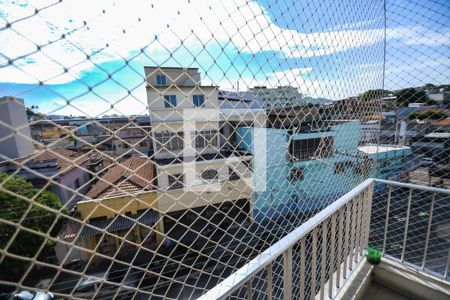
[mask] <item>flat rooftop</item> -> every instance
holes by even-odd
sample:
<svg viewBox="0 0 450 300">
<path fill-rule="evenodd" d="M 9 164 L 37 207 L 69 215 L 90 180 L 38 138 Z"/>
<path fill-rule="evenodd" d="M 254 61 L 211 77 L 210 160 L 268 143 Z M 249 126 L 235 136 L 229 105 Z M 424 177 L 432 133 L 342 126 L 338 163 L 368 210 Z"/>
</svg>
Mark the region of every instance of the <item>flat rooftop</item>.
<svg viewBox="0 0 450 300">
<path fill-rule="evenodd" d="M 448 138 L 446 139 L 450 138 L 450 133 L 448 132 L 433 132 L 428 134 L 427 135 L 426 133 L 425 138 Z"/>
<path fill-rule="evenodd" d="M 403 150 L 407 150 L 411 148 L 406 146 L 386 145 L 368 145 L 364 146 L 361 146 L 357 149 L 367 154 L 386 153 L 384 152 Z"/>
</svg>

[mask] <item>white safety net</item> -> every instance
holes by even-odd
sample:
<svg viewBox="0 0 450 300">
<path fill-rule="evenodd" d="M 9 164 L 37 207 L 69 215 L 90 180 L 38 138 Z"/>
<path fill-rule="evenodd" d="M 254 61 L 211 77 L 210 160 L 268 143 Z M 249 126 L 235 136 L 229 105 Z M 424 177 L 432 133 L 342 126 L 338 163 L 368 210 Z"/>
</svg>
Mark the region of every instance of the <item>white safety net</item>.
<svg viewBox="0 0 450 300">
<path fill-rule="evenodd" d="M 6 1 L 0 1 L 0 220 L 0 298 L 9 299 L 20 293 L 67 299 L 187 299 L 199 297 L 263 251 L 369 177 L 448 186 L 449 140 L 448 104 L 450 100 L 449 43 L 449 3 L 433 1 L 424 4 L 401 1 L 249 1 L 245 0 L 163 1 Z M 363 203 L 353 205 L 333 223 L 357 214 Z M 319 232 L 319 252 L 335 231 Z M 267 294 L 263 287 L 256 287 L 255 299 Z M 279 268 L 274 264 L 274 287 Z M 313 252 L 306 246 L 307 256 Z"/>
</svg>

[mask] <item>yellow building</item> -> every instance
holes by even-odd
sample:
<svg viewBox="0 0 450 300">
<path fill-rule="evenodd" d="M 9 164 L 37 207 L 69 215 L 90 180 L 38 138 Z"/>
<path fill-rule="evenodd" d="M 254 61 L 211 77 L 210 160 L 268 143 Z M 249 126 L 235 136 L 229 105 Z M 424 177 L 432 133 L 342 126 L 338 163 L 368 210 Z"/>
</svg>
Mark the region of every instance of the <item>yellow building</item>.
<svg viewBox="0 0 450 300">
<path fill-rule="evenodd" d="M 158 211 L 157 195 L 153 183 L 153 165 L 148 157 L 132 157 L 112 167 L 97 182 L 86 195 L 90 200 L 81 201 L 77 203 L 76 208 L 81 222 L 70 222 L 60 234 L 59 239 L 73 243 L 88 250 L 92 250 L 107 255 L 113 255 L 119 248 L 122 253 L 140 247 L 154 248 L 162 241 L 163 223 Z M 92 252 L 71 250 L 69 245 L 61 243 L 57 245 L 56 252 L 58 259 L 66 263 L 75 259 L 87 260 Z M 65 258 L 70 251 L 69 259 Z"/>
</svg>

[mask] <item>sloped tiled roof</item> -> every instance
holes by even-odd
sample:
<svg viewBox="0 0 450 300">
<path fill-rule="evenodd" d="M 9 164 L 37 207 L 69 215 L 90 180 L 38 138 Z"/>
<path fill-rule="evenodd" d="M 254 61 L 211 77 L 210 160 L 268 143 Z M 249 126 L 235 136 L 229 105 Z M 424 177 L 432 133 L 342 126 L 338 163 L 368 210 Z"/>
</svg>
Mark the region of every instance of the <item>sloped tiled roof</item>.
<svg viewBox="0 0 450 300">
<path fill-rule="evenodd" d="M 19 159 L 18 162 L 27 162 L 42 163 L 55 160 L 58 166 L 61 171 L 59 173 L 60 175 L 64 174 L 88 161 L 89 159 L 86 155 L 84 156 L 74 151 L 69 150 L 61 148 L 52 148 L 39 153 L 33 154 L 29 156 L 25 157 Z"/>
<path fill-rule="evenodd" d="M 444 119 L 443 119 L 433 122 L 433 125 L 438 126 L 450 126 L 450 118 L 446 118 Z"/>
<path fill-rule="evenodd" d="M 134 156 L 110 168 L 92 188 L 87 194 L 88 197 L 93 198 L 101 198 L 122 196 L 131 193 L 135 193 L 144 190 L 150 190 L 154 188 L 153 181 L 153 176 L 152 163 L 150 159 L 146 157 L 140 157 Z"/>
</svg>

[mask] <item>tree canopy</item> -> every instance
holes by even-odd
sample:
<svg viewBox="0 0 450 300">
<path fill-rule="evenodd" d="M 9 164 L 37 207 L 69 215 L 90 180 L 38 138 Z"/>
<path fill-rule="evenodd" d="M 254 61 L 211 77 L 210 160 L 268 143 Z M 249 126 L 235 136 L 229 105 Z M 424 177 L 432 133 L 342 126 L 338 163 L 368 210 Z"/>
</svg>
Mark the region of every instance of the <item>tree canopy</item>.
<svg viewBox="0 0 450 300">
<path fill-rule="evenodd" d="M 416 120 L 414 119 L 423 120 L 438 120 L 443 119 L 447 117 L 447 113 L 444 111 L 439 110 L 435 110 L 429 109 L 431 110 L 428 110 L 416 112 L 413 113 L 408 116 L 408 120 Z"/>
<path fill-rule="evenodd" d="M 387 90 L 380 89 L 377 89 L 373 90 L 369 90 L 360 95 L 360 99 L 365 101 L 376 100 L 380 100 L 384 97 L 388 96 L 388 95 L 392 94 L 392 92 Z"/>
<path fill-rule="evenodd" d="M 57 196 L 51 192 L 34 188 L 33 185 L 24 178 L 19 176 L 11 176 L 5 173 L 0 173 L 0 184 L 3 188 L 0 192 L 0 218 L 15 223 L 20 223 L 23 227 L 31 229 L 35 231 L 46 233 L 50 230 L 56 218 L 56 214 L 46 209 L 30 203 L 18 196 L 22 196 L 28 199 L 34 199 L 33 203 L 38 203 L 54 209 L 61 209 L 61 203 Z M 43 243 L 45 243 L 44 250 L 53 244 L 40 236 L 21 229 L 15 237 L 16 228 L 7 224 L 0 223 L 0 248 L 6 248 L 11 241 L 8 252 L 22 256 L 29 257 L 35 256 Z M 4 259 L 0 266 L 0 272 L 8 269 L 12 267 L 17 267 L 19 263 L 11 259 Z"/>
<path fill-rule="evenodd" d="M 425 91 L 421 89 L 411 88 L 404 88 L 406 89 L 399 90 L 394 92 L 394 94 L 397 98 L 397 106 L 407 106 L 411 103 L 424 103 L 430 105 L 435 104 L 435 101 L 434 101 L 430 99 Z"/>
</svg>

